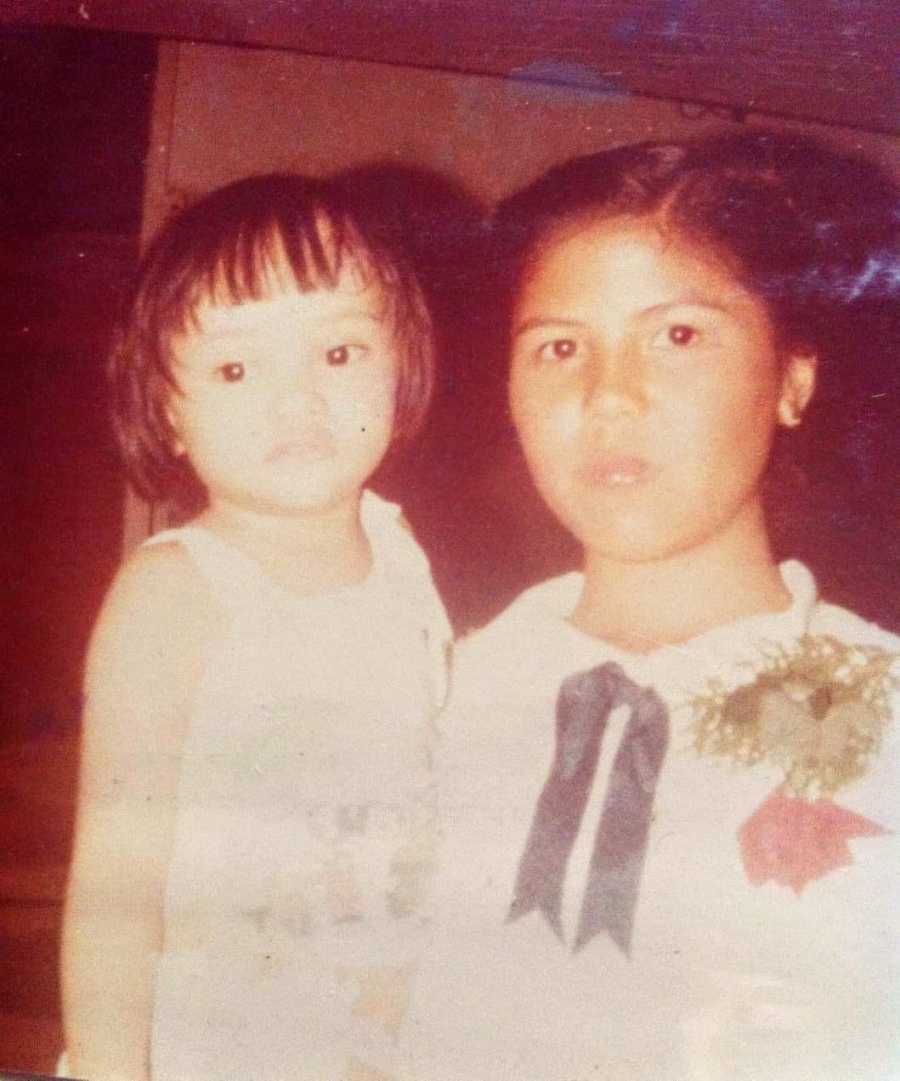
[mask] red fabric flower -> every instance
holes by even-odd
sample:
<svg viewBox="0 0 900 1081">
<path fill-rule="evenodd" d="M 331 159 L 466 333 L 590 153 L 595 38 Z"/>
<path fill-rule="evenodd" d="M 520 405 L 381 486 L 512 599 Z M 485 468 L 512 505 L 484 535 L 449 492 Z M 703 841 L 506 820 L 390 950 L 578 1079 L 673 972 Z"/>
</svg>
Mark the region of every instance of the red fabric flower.
<svg viewBox="0 0 900 1081">
<path fill-rule="evenodd" d="M 760 885 L 770 879 L 781 885 L 790 886 L 798 895 L 808 883 L 823 876 L 832 870 L 853 863 L 847 840 L 852 837 L 881 835 L 887 831 L 876 823 L 838 806 L 827 798 L 811 802 L 786 795 L 777 789 L 741 827 L 738 833 L 745 870 L 751 883 Z"/>
</svg>

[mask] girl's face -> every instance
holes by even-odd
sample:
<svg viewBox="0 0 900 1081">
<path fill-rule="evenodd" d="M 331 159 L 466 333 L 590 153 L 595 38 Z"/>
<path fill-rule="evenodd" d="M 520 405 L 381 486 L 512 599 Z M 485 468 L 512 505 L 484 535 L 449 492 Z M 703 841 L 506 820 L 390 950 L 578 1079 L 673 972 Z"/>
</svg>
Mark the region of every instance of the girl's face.
<svg viewBox="0 0 900 1081">
<path fill-rule="evenodd" d="M 169 410 L 178 452 L 185 454 L 208 492 L 211 510 L 227 507 L 278 515 L 329 510 L 358 498 L 361 487 L 382 460 L 391 440 L 398 366 L 393 337 L 384 319 L 382 298 L 377 288 L 365 286 L 348 265 L 335 286 L 303 292 L 271 275 L 271 288 L 263 299 L 238 304 L 201 302 L 195 325 L 173 342 L 174 372 L 181 392 L 172 395 Z"/>
<path fill-rule="evenodd" d="M 596 222 L 557 236 L 531 266 L 514 311 L 510 396 L 513 415 L 530 469 L 547 504 L 593 557 L 628 562 L 660 560 L 744 531 L 762 528 L 759 487 L 777 421 L 792 423 L 813 390 L 814 357 L 779 357 L 765 306 L 693 246 L 663 236 L 650 220 L 618 218 Z"/>
</svg>

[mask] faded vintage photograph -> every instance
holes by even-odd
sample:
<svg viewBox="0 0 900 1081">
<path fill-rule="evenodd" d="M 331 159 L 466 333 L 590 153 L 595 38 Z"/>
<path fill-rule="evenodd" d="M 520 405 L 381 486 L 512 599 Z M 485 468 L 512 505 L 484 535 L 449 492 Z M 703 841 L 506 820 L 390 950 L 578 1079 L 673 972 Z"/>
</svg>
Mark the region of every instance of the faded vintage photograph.
<svg viewBox="0 0 900 1081">
<path fill-rule="evenodd" d="M 900 1077 L 900 731 L 900 155 L 895 14 L 888 5 L 719 0 L 12 0 L 0 9 L 0 209 L 8 524 L 2 550 L 9 598 L 0 704 L 0 1076 L 147 1081 L 886 1081 Z"/>
</svg>

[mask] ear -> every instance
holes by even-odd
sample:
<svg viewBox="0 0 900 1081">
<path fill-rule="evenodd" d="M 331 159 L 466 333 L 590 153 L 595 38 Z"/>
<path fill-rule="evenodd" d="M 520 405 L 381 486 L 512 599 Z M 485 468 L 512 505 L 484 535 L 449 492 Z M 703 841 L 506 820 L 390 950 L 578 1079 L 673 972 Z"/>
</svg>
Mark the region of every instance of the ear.
<svg viewBox="0 0 900 1081">
<path fill-rule="evenodd" d="M 797 427 L 801 422 L 803 414 L 813 394 L 816 385 L 817 357 L 814 353 L 793 353 L 788 356 L 782 379 L 781 392 L 777 407 L 777 416 L 780 424 L 789 428 Z"/>
</svg>

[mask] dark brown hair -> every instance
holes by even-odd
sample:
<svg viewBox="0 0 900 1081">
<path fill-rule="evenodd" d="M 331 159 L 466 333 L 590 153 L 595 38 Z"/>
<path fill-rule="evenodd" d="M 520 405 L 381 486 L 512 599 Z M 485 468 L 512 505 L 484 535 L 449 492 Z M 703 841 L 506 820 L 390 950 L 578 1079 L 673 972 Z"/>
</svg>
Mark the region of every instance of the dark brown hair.
<svg viewBox="0 0 900 1081">
<path fill-rule="evenodd" d="M 271 268 L 283 265 L 300 291 L 335 287 L 342 267 L 349 263 L 380 290 L 400 358 L 394 444 L 413 437 L 423 422 L 435 384 L 432 325 L 421 287 L 400 242 L 385 223 L 351 198 L 340 176 L 325 180 L 274 174 L 243 179 L 214 192 L 171 218 L 153 241 L 143 259 L 118 328 L 110 363 L 113 423 L 131 482 L 147 500 L 171 499 L 186 507 L 202 502 L 203 493 L 188 461 L 176 454 L 166 407 L 177 387 L 172 371 L 172 341 L 191 327 L 198 304 L 207 297 L 229 304 L 264 297 Z"/>
<path fill-rule="evenodd" d="M 818 351 L 841 313 L 866 302 L 886 303 L 900 293 L 900 206 L 894 184 L 867 160 L 832 150 L 805 138 L 760 129 L 677 143 L 647 142 L 576 158 L 551 170 L 501 205 L 493 223 L 500 269 L 513 299 L 523 277 L 559 228 L 593 218 L 622 216 L 655 218 L 662 230 L 680 236 L 722 262 L 742 285 L 766 304 L 781 345 L 802 346 Z"/>
<path fill-rule="evenodd" d="M 507 326 L 523 281 L 564 229 L 615 216 L 645 218 L 718 262 L 766 306 L 780 349 L 814 352 L 818 357 L 816 391 L 800 428 L 778 431 L 763 493 L 776 553 L 808 559 L 834 584 L 834 599 L 864 607 L 874 617 L 897 627 L 898 611 L 879 604 L 875 590 L 854 591 L 849 570 L 871 552 L 882 577 L 900 568 L 900 543 L 897 538 L 900 407 L 900 200 L 895 182 L 870 161 L 794 134 L 751 128 L 683 142 L 635 144 L 581 157 L 557 166 L 500 205 L 492 223 L 493 275 L 500 285 Z"/>
</svg>

